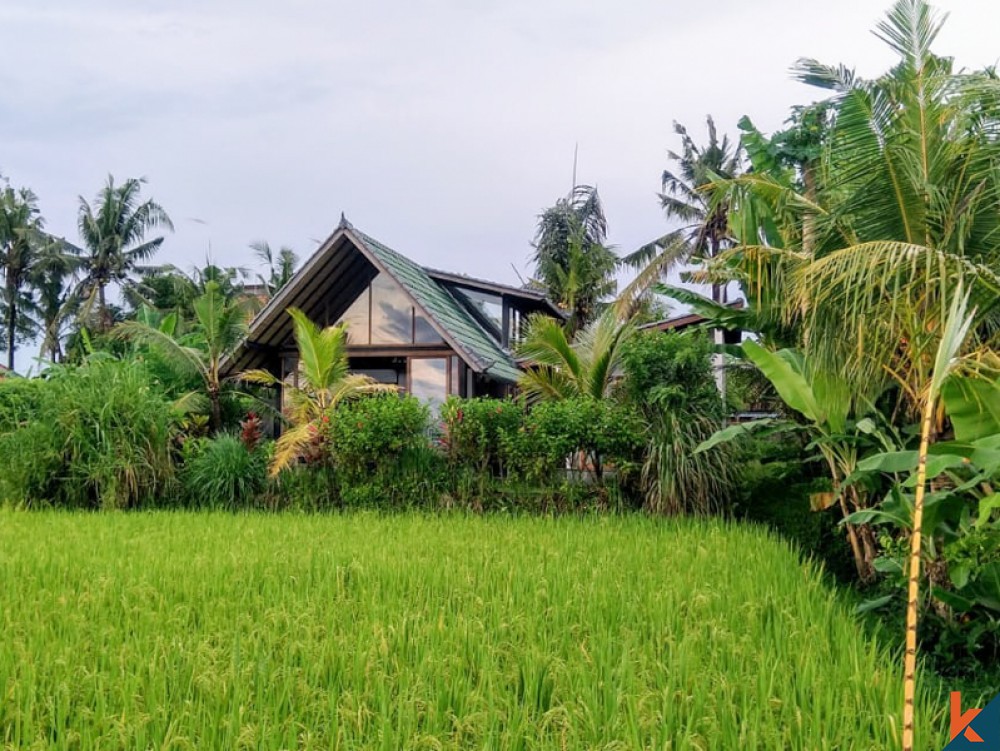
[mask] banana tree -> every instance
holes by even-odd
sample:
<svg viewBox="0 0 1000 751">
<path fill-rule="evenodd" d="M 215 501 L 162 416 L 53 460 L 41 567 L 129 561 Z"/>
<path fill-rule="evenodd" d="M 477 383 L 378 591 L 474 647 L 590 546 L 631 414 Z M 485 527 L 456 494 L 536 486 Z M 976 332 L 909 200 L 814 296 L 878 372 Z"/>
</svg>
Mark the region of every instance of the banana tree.
<svg viewBox="0 0 1000 751">
<path fill-rule="evenodd" d="M 838 505 L 845 519 L 846 532 L 859 577 L 866 582 L 874 577 L 873 563 L 877 552 L 874 537 L 867 525 L 856 526 L 850 519 L 851 514 L 867 507 L 868 499 L 865 489 L 858 483 L 844 483 L 855 474 L 860 458 L 872 451 L 896 446 L 893 438 L 868 415 L 869 403 L 854 398 L 843 380 L 835 374 L 810 368 L 800 352 L 792 349 L 772 351 L 749 339 L 741 345 L 746 357 L 757 366 L 789 408 L 800 415 L 805 421 L 769 418 L 734 425 L 719 431 L 695 450 L 700 452 L 750 433 L 788 431 L 802 431 L 810 438 L 809 447 L 817 452 L 827 467 L 832 485 L 832 493 L 814 495 L 812 499 L 814 511 Z"/>
</svg>

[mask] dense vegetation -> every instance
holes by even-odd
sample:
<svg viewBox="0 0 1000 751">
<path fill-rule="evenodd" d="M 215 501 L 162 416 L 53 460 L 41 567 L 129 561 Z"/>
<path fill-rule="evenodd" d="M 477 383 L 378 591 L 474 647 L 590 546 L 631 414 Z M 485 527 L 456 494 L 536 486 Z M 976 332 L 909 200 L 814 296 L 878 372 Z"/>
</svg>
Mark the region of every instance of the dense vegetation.
<svg viewBox="0 0 1000 751">
<path fill-rule="evenodd" d="M 13 748 L 316 748 L 691 748 L 884 749 L 898 747 L 901 684 L 895 660 L 865 636 L 843 599 L 785 543 L 763 532 L 716 521 L 665 523 L 638 518 L 553 519 L 455 516 L 243 516 L 163 513 L 106 516 L 52 513 L 0 517 L 0 544 L 5 556 L 0 591 L 1 742 Z M 945 702 L 937 695 L 920 696 L 920 748 L 943 747 Z"/>
<path fill-rule="evenodd" d="M 242 335 L 251 312 L 289 280 L 296 261 L 291 250 L 252 246 L 265 267 L 258 290 L 247 292 L 243 271 L 209 266 L 189 274 L 149 264 L 171 222 L 157 202 L 141 199 L 142 181 L 108 182 L 93 204 L 80 201 L 80 248 L 48 235 L 32 191 L 6 186 L 0 194 L 0 324 L 11 365 L 19 343 L 36 336 L 53 363 L 37 379 L 0 382 L 0 503 L 16 507 L 294 509 L 405 508 L 535 512 L 638 511 L 661 515 L 722 515 L 765 522 L 828 564 L 828 569 L 905 642 L 904 749 L 912 749 L 917 648 L 948 679 L 996 674 L 1000 660 L 1000 356 L 1000 81 L 994 69 L 964 70 L 932 50 L 943 20 L 922 0 L 897 0 L 875 31 L 899 59 L 886 74 L 865 80 L 847 66 L 800 60 L 794 75 L 820 90 L 823 100 L 792 110 L 785 130 L 766 135 L 744 117 L 738 142 L 721 135 L 709 117 L 707 143 L 701 146 L 683 125 L 674 125 L 682 146 L 662 173 L 660 201 L 670 225 L 664 235 L 621 257 L 608 243 L 608 222 L 596 189 L 580 185 L 538 216 L 535 280 L 566 313 L 565 322 L 539 316 L 527 322 L 514 353 L 527 363 L 516 399 L 450 400 L 437 415 L 414 399 L 350 371 L 344 330 L 321 327 L 291 309 L 302 372 L 283 415 L 269 409 L 266 397 L 278 379 L 260 371 L 225 377 L 222 364 Z M 706 320 L 702 330 L 665 334 L 641 328 L 670 298 L 691 307 Z M 712 285 L 709 297 L 660 282 L 683 263 L 685 279 Z M 637 273 L 619 294 L 616 273 L 625 265 Z M 121 291 L 120 307 L 106 293 L 112 287 Z M 738 290 L 743 307 L 725 304 Z"/>
</svg>

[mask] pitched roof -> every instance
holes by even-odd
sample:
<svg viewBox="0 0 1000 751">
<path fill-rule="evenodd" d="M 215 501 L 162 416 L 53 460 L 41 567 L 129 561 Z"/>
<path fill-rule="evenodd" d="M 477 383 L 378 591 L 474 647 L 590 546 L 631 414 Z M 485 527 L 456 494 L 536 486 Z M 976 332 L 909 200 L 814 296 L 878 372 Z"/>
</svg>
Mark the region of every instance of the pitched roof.
<svg viewBox="0 0 1000 751">
<path fill-rule="evenodd" d="M 340 226 L 252 320 L 247 337 L 234 354 L 223 365 L 224 371 L 233 372 L 249 366 L 255 350 L 275 346 L 282 336 L 286 316 L 281 315 L 290 305 L 304 308 L 326 289 L 337 287 L 342 294 L 349 295 L 348 289 L 365 276 L 344 247 L 355 248 L 368 262 L 362 265 L 385 273 L 400 285 L 438 333 L 474 371 L 502 381 L 515 382 L 521 373 L 513 357 L 478 323 L 470 312 L 449 291 L 443 278 L 439 284 L 432 276 L 445 276 L 444 272 L 429 271 L 392 249 L 352 226 L 342 218 Z M 337 281 L 338 276 L 346 278 L 342 283 Z M 457 280 L 464 277 L 448 274 Z"/>
<path fill-rule="evenodd" d="M 543 290 L 525 286 L 518 287 L 494 282 L 458 273 L 439 270 L 424 266 L 422 267 L 429 277 L 435 281 L 460 287 L 509 296 L 533 303 L 555 317 L 566 318 L 567 314 L 561 310 L 548 298 Z"/>
<path fill-rule="evenodd" d="M 443 287 L 434 281 L 425 269 L 361 231 L 352 228 L 345 231 L 357 238 L 387 274 L 403 287 L 445 340 L 449 342 L 474 370 L 485 373 L 501 380 L 512 382 L 517 380 L 520 372 L 513 358 L 479 325 L 468 311 Z"/>
</svg>

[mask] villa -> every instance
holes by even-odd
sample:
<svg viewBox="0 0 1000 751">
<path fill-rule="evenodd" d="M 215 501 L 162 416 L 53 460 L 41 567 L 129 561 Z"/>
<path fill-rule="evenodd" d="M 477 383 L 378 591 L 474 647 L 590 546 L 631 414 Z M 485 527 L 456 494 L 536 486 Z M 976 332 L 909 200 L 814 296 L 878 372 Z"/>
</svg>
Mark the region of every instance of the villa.
<svg viewBox="0 0 1000 751">
<path fill-rule="evenodd" d="M 265 368 L 286 383 L 296 383 L 298 367 L 291 319 L 285 312 L 288 307 L 298 307 L 321 326 L 343 323 L 347 329 L 350 367 L 437 406 L 449 396 L 500 396 L 510 392 L 521 369 L 511 350 L 521 336 L 526 319 L 537 312 L 559 318 L 563 313 L 538 290 L 509 286 L 421 266 L 359 230 L 342 217 L 339 226 L 304 265 L 252 320 L 246 338 L 224 365 L 229 376 L 251 368 Z"/>
</svg>

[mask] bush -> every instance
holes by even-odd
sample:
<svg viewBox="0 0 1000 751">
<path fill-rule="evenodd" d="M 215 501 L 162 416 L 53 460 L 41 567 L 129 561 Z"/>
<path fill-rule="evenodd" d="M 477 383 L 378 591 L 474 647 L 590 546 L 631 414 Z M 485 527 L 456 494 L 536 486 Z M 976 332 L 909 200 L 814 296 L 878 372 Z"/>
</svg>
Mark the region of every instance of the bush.
<svg viewBox="0 0 1000 751">
<path fill-rule="evenodd" d="M 53 504 L 77 507 L 126 508 L 157 500 L 168 494 L 175 474 L 170 450 L 175 429 L 173 408 L 140 362 L 96 355 L 80 366 L 51 367 L 47 380 L 39 380 L 23 393 L 37 398 L 30 420 L 0 432 L 0 452 L 6 464 L 0 476 L 0 495 L 4 501 L 27 505 Z M 29 395 L 32 387 L 38 394 Z"/>
<path fill-rule="evenodd" d="M 476 398 L 464 399 L 452 397 L 443 406 L 441 414 L 445 428 L 444 445 L 449 460 L 455 468 L 470 468 L 482 473 L 492 473 L 498 476 L 505 475 L 505 456 L 502 450 L 503 437 L 517 432 L 524 422 L 524 410 L 522 405 L 509 399 Z"/>
<path fill-rule="evenodd" d="M 822 562 L 837 579 L 847 583 L 856 582 L 857 574 L 845 537 L 844 529 L 838 525 L 841 517 L 836 509 L 817 512 L 811 510 L 810 495 L 830 490 L 830 482 L 819 466 L 806 463 L 801 460 L 802 443 L 794 437 L 775 437 L 744 440 L 738 456 L 740 479 L 740 498 L 736 512 L 745 519 L 765 524 L 798 546 L 805 554 Z"/>
<path fill-rule="evenodd" d="M 189 453 L 182 474 L 182 480 L 188 505 L 199 507 L 221 507 L 233 510 L 250 506 L 265 487 L 267 478 L 267 468 L 264 452 L 260 450 L 249 450 L 243 441 L 232 435 L 223 434 L 211 439 L 197 439 L 188 442 L 186 449 Z"/>
<path fill-rule="evenodd" d="M 634 411 L 607 400 L 598 400 L 585 397 L 540 403 L 530 410 L 521 429 L 517 433 L 501 434 L 501 442 L 510 466 L 523 478 L 545 484 L 560 483 L 566 479 L 567 460 L 573 459 L 573 468 L 584 469 L 598 482 L 603 480 L 605 469 L 611 467 L 626 473 L 631 470 L 641 445 L 641 426 Z"/>
<path fill-rule="evenodd" d="M 362 481 L 384 468 L 395 464 L 404 453 L 426 445 L 429 420 L 429 409 L 415 397 L 388 394 L 362 398 L 341 404 L 324 419 L 325 433 L 336 471 L 347 483 Z"/>
<path fill-rule="evenodd" d="M 718 419 L 723 418 L 723 403 L 716 384 L 712 367 L 713 345 L 705 334 L 697 331 L 688 333 L 650 331 L 630 339 L 625 346 L 623 356 L 623 388 L 626 398 L 634 404 L 655 406 L 657 410 L 669 409 L 691 412 Z"/>
</svg>

